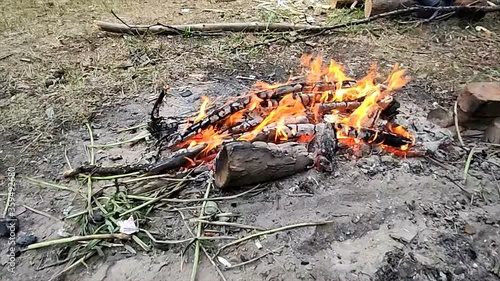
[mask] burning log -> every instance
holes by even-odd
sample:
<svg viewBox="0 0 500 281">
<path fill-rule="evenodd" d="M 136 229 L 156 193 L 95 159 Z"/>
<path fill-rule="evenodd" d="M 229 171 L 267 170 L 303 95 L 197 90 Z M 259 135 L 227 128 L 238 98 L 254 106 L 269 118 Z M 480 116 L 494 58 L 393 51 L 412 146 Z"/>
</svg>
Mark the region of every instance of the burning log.
<svg viewBox="0 0 500 281">
<path fill-rule="evenodd" d="M 337 131 L 340 131 L 342 136 L 355 138 L 371 144 L 381 144 L 389 146 L 396 148 L 401 148 L 412 144 L 413 140 L 409 138 L 393 133 L 384 131 L 379 131 L 372 129 L 366 128 L 362 128 L 358 129 L 338 122 L 335 126 L 336 126 Z"/>
<path fill-rule="evenodd" d="M 315 105 L 315 111 L 318 112 L 322 113 L 326 112 L 330 112 L 333 110 L 350 110 L 358 108 L 361 104 L 363 102 L 353 101 L 347 101 L 345 102 L 340 102 L 320 103 Z"/>
<path fill-rule="evenodd" d="M 273 142 L 283 140 L 296 140 L 301 137 L 309 136 L 313 136 L 316 132 L 316 124 L 309 124 L 305 122 L 295 124 L 291 123 L 281 126 L 275 123 L 267 126 L 262 129 L 252 140 L 255 141 L 260 141 Z M 246 133 L 240 138 L 244 139 L 248 139 Z M 307 118 L 304 119 L 307 120 Z"/>
<path fill-rule="evenodd" d="M 330 91 L 334 91 L 337 87 L 337 82 L 327 82 L 321 81 L 317 82 L 297 81 L 291 82 L 293 83 L 278 86 L 272 89 L 266 89 L 251 93 L 261 99 L 266 100 L 274 99 L 278 101 L 286 95 L 294 93 L 306 93 Z M 206 129 L 211 126 L 225 119 L 231 115 L 249 106 L 252 100 L 250 96 L 244 96 L 229 104 L 219 108 L 214 111 L 201 120 L 190 125 L 180 136 L 180 140 L 183 141 L 200 130 Z M 357 82 L 353 80 L 342 81 L 342 86 L 348 88 Z"/>
<path fill-rule="evenodd" d="M 191 148 L 181 149 L 177 151 L 168 158 L 159 160 L 157 163 L 151 164 L 137 164 L 118 166 L 114 166 L 105 167 L 107 166 L 87 165 L 81 166 L 75 169 L 64 172 L 63 177 L 73 177 L 79 174 L 90 174 L 94 176 L 106 176 L 126 174 L 137 172 L 144 172 L 148 175 L 156 175 L 165 173 L 172 170 L 180 168 L 190 163 L 189 159 L 195 158 L 206 146 L 205 144 L 201 144 Z"/>
<path fill-rule="evenodd" d="M 292 175 L 310 168 L 313 164 L 313 160 L 309 155 L 305 147 L 297 143 L 289 142 L 277 145 L 276 144 L 260 142 L 249 143 L 245 142 L 232 142 L 224 145 L 218 154 L 215 163 L 215 183 L 218 187 L 223 188 L 234 187 L 248 185 L 274 180 Z"/>
</svg>

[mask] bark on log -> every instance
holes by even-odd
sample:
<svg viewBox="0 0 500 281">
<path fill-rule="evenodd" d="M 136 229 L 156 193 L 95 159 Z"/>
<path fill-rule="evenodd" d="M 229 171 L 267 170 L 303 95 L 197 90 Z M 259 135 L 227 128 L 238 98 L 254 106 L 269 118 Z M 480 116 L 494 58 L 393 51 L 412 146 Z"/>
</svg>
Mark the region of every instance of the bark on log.
<svg viewBox="0 0 500 281">
<path fill-rule="evenodd" d="M 270 143 L 258 142 L 251 143 L 245 142 L 234 142 L 225 144 L 217 156 L 215 164 L 215 184 L 220 188 L 224 188 L 242 186 L 275 180 L 292 175 L 310 168 L 313 164 L 313 160 L 303 145 L 296 143 L 290 142 L 278 145 Z"/>
</svg>

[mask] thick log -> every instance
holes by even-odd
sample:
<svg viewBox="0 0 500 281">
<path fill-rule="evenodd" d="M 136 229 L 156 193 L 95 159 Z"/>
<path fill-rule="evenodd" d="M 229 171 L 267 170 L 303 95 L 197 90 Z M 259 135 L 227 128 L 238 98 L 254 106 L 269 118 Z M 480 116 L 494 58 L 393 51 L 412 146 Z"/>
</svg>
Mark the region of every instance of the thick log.
<svg viewBox="0 0 500 281">
<path fill-rule="evenodd" d="M 196 157 L 207 145 L 201 144 L 188 149 L 187 148 L 178 150 L 169 157 L 164 159 L 161 159 L 157 162 L 153 164 L 136 164 L 117 166 L 84 165 L 69 171 L 65 171 L 63 174 L 64 177 L 73 177 L 79 174 L 89 174 L 93 176 L 109 176 L 127 174 L 137 172 L 144 172 L 148 175 L 156 175 L 165 173 L 172 170 L 177 169 L 189 164 L 189 160 L 186 158 L 192 159 Z"/>
<path fill-rule="evenodd" d="M 275 180 L 292 175 L 312 167 L 313 160 L 303 145 L 297 143 L 289 142 L 277 145 L 272 143 L 256 142 L 252 143 L 244 142 L 232 142 L 224 145 L 216 157 L 215 168 L 215 184 L 220 188 L 237 187 Z"/>
</svg>

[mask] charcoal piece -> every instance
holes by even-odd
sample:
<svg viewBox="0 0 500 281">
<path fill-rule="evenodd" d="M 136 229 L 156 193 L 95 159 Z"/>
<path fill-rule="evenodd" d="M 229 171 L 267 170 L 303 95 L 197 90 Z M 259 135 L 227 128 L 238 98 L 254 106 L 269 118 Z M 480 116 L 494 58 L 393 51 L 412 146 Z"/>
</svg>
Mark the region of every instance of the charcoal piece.
<svg viewBox="0 0 500 281">
<path fill-rule="evenodd" d="M 4 218 L 0 218 L 0 237 L 9 237 L 13 234 L 10 233 L 17 233 L 19 229 L 19 220 L 15 217 L 8 217 Z"/>
</svg>

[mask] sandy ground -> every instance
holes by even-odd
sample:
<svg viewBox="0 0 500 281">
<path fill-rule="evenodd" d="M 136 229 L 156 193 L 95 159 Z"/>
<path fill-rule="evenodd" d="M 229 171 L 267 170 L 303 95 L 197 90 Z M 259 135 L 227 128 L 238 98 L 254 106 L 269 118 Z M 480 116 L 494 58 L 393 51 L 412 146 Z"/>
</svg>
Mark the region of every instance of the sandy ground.
<svg viewBox="0 0 500 281">
<path fill-rule="evenodd" d="M 159 85 L 167 82 L 173 89 L 162 114 L 173 116 L 194 110 L 204 93 L 212 97 L 236 95 L 254 83 L 236 76 L 252 76 L 269 82 L 286 80 L 291 71 L 298 72 L 298 59 L 304 53 L 314 50 L 343 64 L 349 74 L 358 77 L 375 61 L 386 74 L 398 61 L 414 79 L 397 95 L 403 106 L 399 121 L 408 127 L 424 142 L 441 141 L 454 132 L 439 129 L 424 118 L 436 104 L 449 108 L 462 86 L 470 81 L 500 81 L 499 17 L 491 14 L 479 22 L 453 20 L 421 26 L 382 22 L 295 42 L 284 40 L 268 46 L 250 47 L 269 39 L 267 35 L 233 34 L 219 38 L 175 37 L 137 37 L 108 35 L 96 30 L 92 22 L 103 19 L 116 21 L 110 13 L 111 8 L 129 22 L 169 23 L 267 20 L 270 16 L 254 8 L 257 3 L 249 1 L 173 3 L 149 1 L 139 5 L 132 1 L 95 3 L 84 1 L 24 1 L 2 6 L 0 49 L 0 177 L 2 203 L 6 197 L 8 166 L 16 169 L 15 211 L 21 222 L 21 231 L 35 234 L 41 240 L 56 239 L 59 228 L 71 225 L 30 212 L 24 205 L 61 217 L 69 207 L 82 208 L 69 192 L 29 184 L 20 177 L 25 175 L 76 187 L 76 182 L 62 179 L 62 171 L 67 168 L 65 154 L 74 167 L 87 159 L 83 146 L 90 142 L 84 120 L 91 119 L 97 143 L 108 143 L 133 137 L 138 131 L 117 133 L 117 130 L 146 122 Z M 246 266 L 223 271 L 228 280 L 498 280 L 500 229 L 499 167 L 485 160 L 498 161 L 495 148 L 487 147 L 473 159 L 465 193 L 449 180 L 462 181 L 466 152 L 453 143 L 440 149 L 437 157 L 447 169 L 425 158 L 401 159 L 373 155 L 357 159 L 346 151 L 339 156 L 334 175 L 325 175 L 312 171 L 270 184 L 262 193 L 218 203 L 221 210 L 241 214 L 237 222 L 271 228 L 301 222 L 332 220 L 334 224 L 290 230 L 261 238 L 263 249 L 258 249 L 253 241 L 226 250 L 220 255 L 234 264 L 256 257 L 274 248 L 278 251 Z M 135 255 L 121 248 L 106 250 L 104 257 L 94 257 L 59 280 L 188 280 L 191 273 L 193 251 L 189 250 L 184 269 L 180 269 L 180 253 L 184 248 L 177 245 L 145 252 L 137 247 Z M 55 261 L 60 248 L 25 252 L 16 258 L 15 274 L 9 273 L 5 254 L 0 259 L 2 280 L 45 280 L 64 269 L 62 265 L 36 270 Z M 96 158 L 99 163 L 109 163 L 114 156 L 123 156 L 117 164 L 148 159 L 152 143 L 98 150 Z M 181 219 L 171 213 L 153 212 L 151 225 L 171 239 L 179 239 L 187 234 Z M 217 280 L 218 275 L 207 259 L 202 257 L 197 280 Z M 241 192 L 216 190 L 212 196 L 224 196 Z M 466 142 L 480 145 L 478 138 L 466 137 Z M 240 236 L 250 232 L 229 230 L 231 235 Z M 194 196 L 202 196 L 203 190 L 193 186 Z M 7 240 L 2 237 L 0 250 L 5 253 Z M 494 33 L 476 31 L 478 25 Z"/>
</svg>

